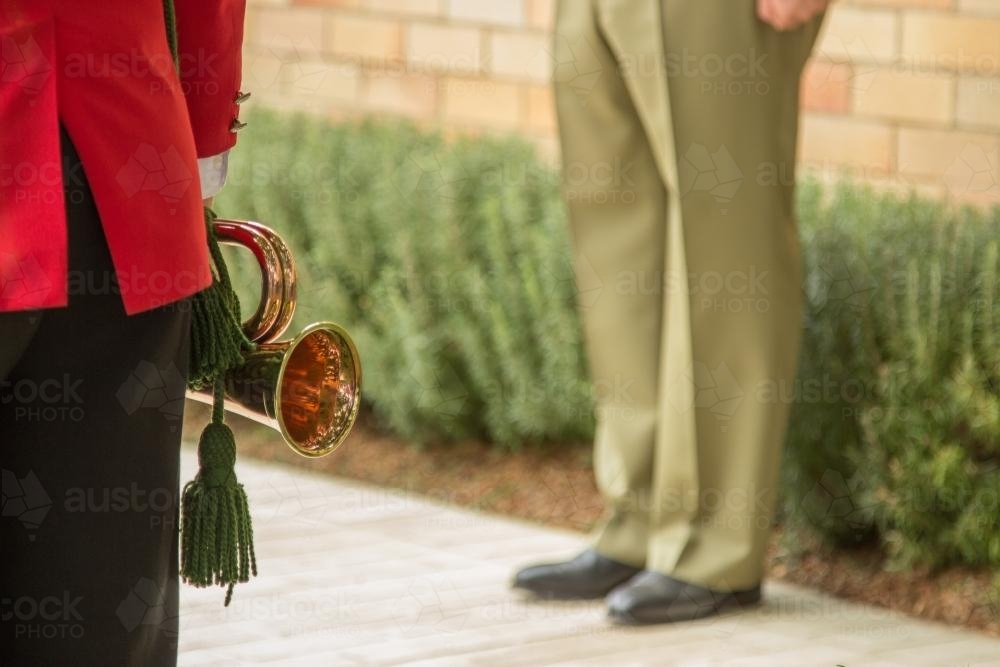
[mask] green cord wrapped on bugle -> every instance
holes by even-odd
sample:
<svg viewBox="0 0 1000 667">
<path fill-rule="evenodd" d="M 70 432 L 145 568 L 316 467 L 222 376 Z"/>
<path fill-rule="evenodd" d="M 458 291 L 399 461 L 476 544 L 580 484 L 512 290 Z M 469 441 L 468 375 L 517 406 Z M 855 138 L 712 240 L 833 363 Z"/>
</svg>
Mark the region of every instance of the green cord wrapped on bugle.
<svg viewBox="0 0 1000 667">
<path fill-rule="evenodd" d="M 210 386 L 227 372 L 243 363 L 245 354 L 253 350 L 254 345 L 243 332 L 239 301 L 234 289 L 215 233 L 214 222 L 217 216 L 211 209 L 205 207 L 205 219 L 213 276 L 213 285 L 191 297 L 192 315 L 191 348 L 188 384 L 192 389 L 202 389 Z"/>
<path fill-rule="evenodd" d="M 198 447 L 199 472 L 184 488 L 181 502 L 180 549 L 180 576 L 184 581 L 199 587 L 216 585 L 226 587 L 225 605 L 229 606 L 235 584 L 246 581 L 257 572 L 251 520 L 246 494 L 235 473 L 236 448 L 233 433 L 224 421 L 224 391 L 226 374 L 243 363 L 245 354 L 255 347 L 243 332 L 238 298 L 233 288 L 214 230 L 215 213 L 206 206 L 205 217 L 213 280 L 209 287 L 191 297 L 192 317 L 188 386 L 194 390 L 212 386 L 214 400 L 211 421 L 200 436 Z M 163 0 L 168 43 L 176 66 L 179 61 L 173 0 Z"/>
<path fill-rule="evenodd" d="M 255 347 L 242 330 L 239 302 L 230 280 L 214 230 L 215 213 L 206 207 L 205 216 L 214 279 L 211 286 L 191 297 L 192 315 L 188 386 L 195 389 L 213 386 L 213 407 L 211 421 L 200 436 L 198 447 L 199 470 L 195 479 L 185 484 L 181 504 L 181 579 L 200 588 L 214 585 L 227 586 L 225 605 L 230 603 L 235 583 L 248 581 L 251 574 L 257 575 L 251 520 L 246 494 L 235 473 L 236 448 L 234 435 L 224 420 L 224 391 L 226 374 L 243 363 L 245 354 Z"/>
</svg>

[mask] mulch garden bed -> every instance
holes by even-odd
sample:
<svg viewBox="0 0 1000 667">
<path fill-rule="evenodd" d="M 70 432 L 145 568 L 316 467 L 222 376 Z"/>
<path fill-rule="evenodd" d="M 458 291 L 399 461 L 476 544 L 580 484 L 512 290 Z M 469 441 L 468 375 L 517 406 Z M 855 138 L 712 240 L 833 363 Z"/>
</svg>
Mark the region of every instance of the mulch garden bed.
<svg viewBox="0 0 1000 667">
<path fill-rule="evenodd" d="M 408 491 L 466 508 L 521 518 L 559 527 L 587 532 L 602 515 L 603 506 L 592 475 L 590 444 L 582 443 L 544 449 L 528 448 L 514 452 L 500 450 L 487 443 L 474 441 L 416 447 L 378 430 L 369 416 L 363 414 L 349 438 L 337 452 L 322 459 L 307 459 L 292 453 L 271 430 L 238 417 L 230 418 L 242 456 L 284 463 L 380 486 Z M 782 545 L 780 531 L 776 531 L 769 550 L 768 570 L 770 578 L 818 589 L 848 600 L 890 609 L 902 614 L 962 626 L 1000 637 L 1000 610 L 989 592 L 994 590 L 989 572 L 952 568 L 937 572 L 921 571 L 896 572 L 887 570 L 877 549 L 833 550 L 820 544 L 797 545 L 793 553 Z M 208 418 L 208 408 L 189 402 L 185 421 L 188 438 L 194 438 Z"/>
</svg>

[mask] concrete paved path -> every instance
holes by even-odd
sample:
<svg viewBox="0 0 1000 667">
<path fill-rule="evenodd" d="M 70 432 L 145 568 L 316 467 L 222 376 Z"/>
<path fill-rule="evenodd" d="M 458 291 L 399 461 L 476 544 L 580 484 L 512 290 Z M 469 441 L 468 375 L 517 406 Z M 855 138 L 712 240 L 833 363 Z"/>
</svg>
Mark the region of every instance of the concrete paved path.
<svg viewBox="0 0 1000 667">
<path fill-rule="evenodd" d="M 449 507 L 404 492 L 377 488 L 244 458 L 237 466 L 254 511 L 260 577 L 237 588 L 231 607 L 223 608 L 223 591 L 181 587 L 180 644 L 182 666 L 222 667 L 244 665 L 321 666 L 325 665 L 502 666 L 574 665 L 626 667 L 632 665 L 696 666 L 935 667 L 1000 666 L 1000 641 L 942 625 L 919 622 L 882 609 L 851 604 L 783 584 L 767 585 L 765 606 L 737 615 L 674 626 L 624 628 L 608 624 L 599 603 L 541 603 L 526 601 L 506 588 L 512 571 L 524 562 L 573 555 L 585 544 L 579 535 Z M 193 449 L 185 448 L 182 480 L 190 479 L 196 467 Z"/>
</svg>

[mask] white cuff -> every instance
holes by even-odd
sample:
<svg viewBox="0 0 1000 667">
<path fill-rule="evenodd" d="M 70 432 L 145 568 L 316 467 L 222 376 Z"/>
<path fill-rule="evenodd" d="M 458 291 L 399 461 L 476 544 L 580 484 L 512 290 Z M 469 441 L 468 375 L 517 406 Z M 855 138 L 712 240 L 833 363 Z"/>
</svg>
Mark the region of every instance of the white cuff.
<svg viewBox="0 0 1000 667">
<path fill-rule="evenodd" d="M 227 176 L 229 151 L 228 150 L 220 154 L 198 159 L 198 166 L 200 177 L 202 198 L 207 199 L 216 196 L 225 185 Z"/>
</svg>

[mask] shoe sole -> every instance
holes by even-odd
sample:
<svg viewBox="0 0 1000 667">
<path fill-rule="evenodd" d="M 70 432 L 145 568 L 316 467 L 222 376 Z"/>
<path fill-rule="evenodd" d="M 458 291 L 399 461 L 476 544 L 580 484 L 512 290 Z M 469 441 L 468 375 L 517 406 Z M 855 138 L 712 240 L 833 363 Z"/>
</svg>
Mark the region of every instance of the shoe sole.
<svg viewBox="0 0 1000 667">
<path fill-rule="evenodd" d="M 730 601 L 715 607 L 711 606 L 671 606 L 669 615 L 657 616 L 635 616 L 627 612 L 609 610 L 607 616 L 608 620 L 618 625 L 637 626 L 677 623 L 702 619 L 746 610 L 760 605 L 763 601 L 759 596 L 742 600 L 735 598 Z"/>
<path fill-rule="evenodd" d="M 603 599 L 609 593 L 596 593 L 589 595 L 583 595 L 578 593 L 566 592 L 551 590 L 545 592 L 541 592 L 522 587 L 514 586 L 510 588 L 514 593 L 519 593 L 532 600 L 537 601 L 586 601 Z"/>
</svg>

